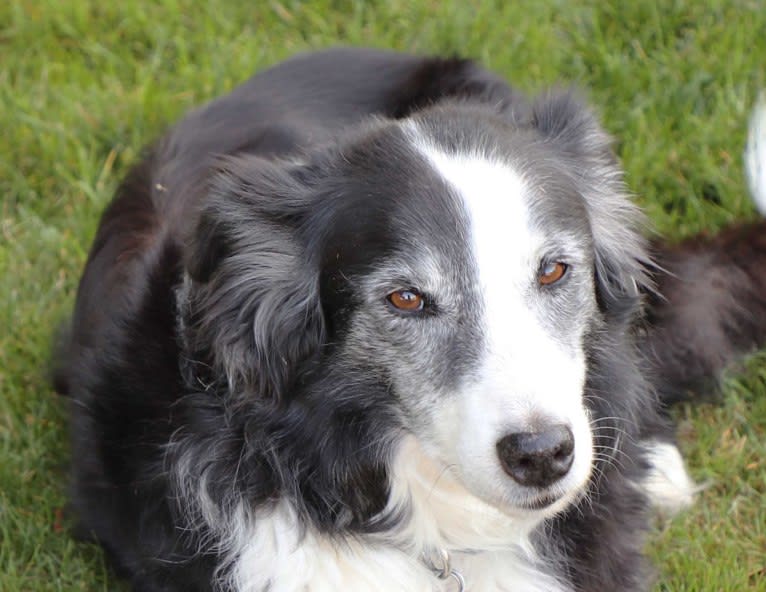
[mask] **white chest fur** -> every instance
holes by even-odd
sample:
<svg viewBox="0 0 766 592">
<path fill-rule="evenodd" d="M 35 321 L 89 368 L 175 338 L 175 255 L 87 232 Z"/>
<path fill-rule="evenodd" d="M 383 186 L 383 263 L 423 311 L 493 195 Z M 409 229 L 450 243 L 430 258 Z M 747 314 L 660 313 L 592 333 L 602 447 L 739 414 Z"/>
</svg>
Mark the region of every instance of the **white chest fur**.
<svg viewBox="0 0 766 592">
<path fill-rule="evenodd" d="M 440 579 L 423 562 L 425 550 L 444 549 L 449 551 L 452 567 L 464 577 L 466 592 L 566 592 L 566 588 L 539 562 L 527 538 L 537 520 L 506 516 L 470 495 L 431 461 L 414 440 L 404 440 L 392 467 L 393 477 L 388 511 L 403 510 L 406 518 L 393 530 L 370 537 L 329 538 L 304 527 L 289 504 L 283 501 L 268 512 L 254 516 L 241 512 L 226 547 L 229 559 L 228 582 L 238 592 L 335 592 L 342 590 L 365 592 L 457 592 L 458 586 L 455 578 Z"/>
<path fill-rule="evenodd" d="M 348 539 L 331 541 L 310 533 L 302 537 L 294 516 L 285 507 L 280 507 L 253 526 L 248 542 L 240 549 L 229 577 L 229 584 L 239 592 L 336 592 L 342 590 L 365 592 L 456 592 L 459 586 L 453 578 L 439 579 L 420 559 L 398 549 L 379 543 Z M 553 579 L 541 573 L 512 550 L 472 553 L 452 553 L 452 566 L 464 577 L 466 592 L 564 592 L 564 588 Z"/>
</svg>

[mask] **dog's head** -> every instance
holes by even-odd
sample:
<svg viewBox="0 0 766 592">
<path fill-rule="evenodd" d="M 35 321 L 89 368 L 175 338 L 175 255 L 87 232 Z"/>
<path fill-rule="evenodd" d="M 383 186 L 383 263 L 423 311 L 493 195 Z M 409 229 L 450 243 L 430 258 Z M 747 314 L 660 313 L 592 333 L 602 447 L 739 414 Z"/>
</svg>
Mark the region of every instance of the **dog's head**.
<svg viewBox="0 0 766 592">
<path fill-rule="evenodd" d="M 361 415 L 385 404 L 399 431 L 409 433 L 474 496 L 510 514 L 546 516 L 564 507 L 582 490 L 592 471 L 594 445 L 586 393 L 594 345 L 605 326 L 625 326 L 638 306 L 644 251 L 635 209 L 625 197 L 620 174 L 606 137 L 590 114 L 567 95 L 552 95 L 537 102 L 528 121 L 515 122 L 486 108 L 456 104 L 433 108 L 404 121 L 373 123 L 340 145 L 302 163 L 275 163 L 248 156 L 230 160 L 216 180 L 186 259 L 192 286 L 189 301 L 196 344 L 239 397 L 269 398 L 286 405 L 329 365 L 347 377 L 349 389 L 327 391 L 327 407 L 353 400 Z M 381 389 L 374 401 L 366 390 L 371 380 Z"/>
</svg>

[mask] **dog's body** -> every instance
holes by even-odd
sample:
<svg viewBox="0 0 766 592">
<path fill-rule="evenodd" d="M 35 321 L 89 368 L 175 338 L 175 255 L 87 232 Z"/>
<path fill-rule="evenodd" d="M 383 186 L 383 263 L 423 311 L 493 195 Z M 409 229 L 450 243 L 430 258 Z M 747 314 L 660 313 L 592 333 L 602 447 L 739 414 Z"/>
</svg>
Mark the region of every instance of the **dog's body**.
<svg viewBox="0 0 766 592">
<path fill-rule="evenodd" d="M 683 356 L 666 356 L 690 321 L 680 313 L 698 277 L 683 281 L 652 266 L 637 212 L 625 196 L 619 170 L 596 120 L 567 94 L 546 96 L 530 103 L 499 79 L 466 61 L 423 58 L 364 50 L 337 50 L 299 57 L 256 76 L 234 92 L 185 117 L 128 177 L 104 215 L 80 288 L 59 386 L 73 397 L 74 506 L 86 532 L 94 534 L 138 591 L 454 590 L 462 576 L 469 591 L 645 590 L 649 580 L 641 552 L 650 498 L 674 507 L 688 503 L 692 488 L 655 397 L 656 389 L 670 399 L 718 371 L 731 355 L 763 342 L 763 322 L 738 321 L 736 332 L 722 332 L 719 356 L 685 373 L 678 366 L 703 359 L 704 334 L 686 342 Z M 681 271 L 687 259 L 710 260 L 715 244 L 701 240 L 657 257 Z M 756 263 L 766 260 L 758 230 L 748 236 L 732 233 L 730 243 L 757 250 Z M 654 281 L 675 297 L 653 300 L 647 326 L 641 302 Z M 718 308 L 715 298 L 742 305 L 729 291 L 710 296 L 707 315 Z M 763 294 L 764 286 L 747 279 L 748 293 Z M 730 261 L 710 263 L 727 275 Z M 445 553 L 451 570 L 438 574 Z M 725 311 L 710 322 L 728 323 Z"/>
</svg>

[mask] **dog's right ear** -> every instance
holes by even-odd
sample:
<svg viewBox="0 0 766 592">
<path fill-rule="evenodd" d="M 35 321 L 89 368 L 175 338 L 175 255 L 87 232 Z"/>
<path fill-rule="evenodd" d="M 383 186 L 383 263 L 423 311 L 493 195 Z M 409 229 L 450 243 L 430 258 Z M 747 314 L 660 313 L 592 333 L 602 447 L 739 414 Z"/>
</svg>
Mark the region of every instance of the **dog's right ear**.
<svg viewBox="0 0 766 592">
<path fill-rule="evenodd" d="M 300 225 L 309 211 L 311 191 L 305 179 L 295 168 L 248 156 L 225 159 L 212 179 L 209 193 L 186 245 L 185 264 L 187 275 L 184 297 L 180 298 L 184 347 L 193 364 L 207 368 L 214 378 L 225 377 L 231 392 L 277 399 L 283 397 L 303 363 L 317 353 L 323 340 L 324 326 L 319 298 L 317 264 L 308 255 L 299 234 Z"/>
</svg>

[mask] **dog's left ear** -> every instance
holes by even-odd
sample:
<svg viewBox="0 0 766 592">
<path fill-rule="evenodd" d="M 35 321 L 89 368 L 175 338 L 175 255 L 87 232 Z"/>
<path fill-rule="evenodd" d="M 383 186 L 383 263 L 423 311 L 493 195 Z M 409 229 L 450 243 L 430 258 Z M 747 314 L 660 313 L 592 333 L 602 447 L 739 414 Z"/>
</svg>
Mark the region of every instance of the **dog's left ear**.
<svg viewBox="0 0 766 592">
<path fill-rule="evenodd" d="M 611 138 L 602 128 L 593 114 L 570 92 L 548 93 L 533 105 L 533 124 L 559 153 L 566 164 L 586 205 L 594 241 L 595 273 L 599 305 L 606 314 L 627 318 L 632 316 L 640 305 L 642 292 L 650 286 L 647 270 L 650 261 L 644 236 L 645 220 L 642 213 L 629 197 L 623 179 L 623 173 L 613 152 Z"/>
<path fill-rule="evenodd" d="M 301 239 L 299 229 L 309 209 L 311 193 L 304 177 L 295 165 L 279 164 L 250 156 L 228 158 L 220 164 L 219 171 L 212 179 L 209 192 L 186 246 L 185 261 L 187 276 L 181 307 L 184 349 L 193 366 L 208 368 L 207 375 L 213 379 L 225 377 L 231 392 L 277 400 L 282 399 L 305 361 L 317 354 L 325 333 L 318 288 L 318 272 Z"/>
</svg>

